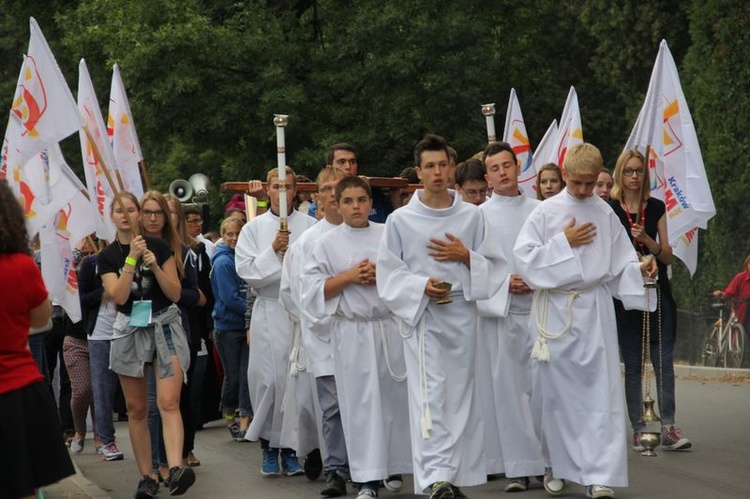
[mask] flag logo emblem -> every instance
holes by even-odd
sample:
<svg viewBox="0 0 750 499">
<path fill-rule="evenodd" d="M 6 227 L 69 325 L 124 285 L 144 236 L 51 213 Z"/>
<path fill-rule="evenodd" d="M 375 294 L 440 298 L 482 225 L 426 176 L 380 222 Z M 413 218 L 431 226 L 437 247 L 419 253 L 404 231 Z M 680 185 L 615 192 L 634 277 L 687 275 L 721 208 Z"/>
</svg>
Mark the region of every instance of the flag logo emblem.
<svg viewBox="0 0 750 499">
<path fill-rule="evenodd" d="M 38 137 L 39 133 L 36 127 L 44 114 L 48 106 L 46 91 L 42 80 L 33 57 L 27 55 L 21 74 L 21 80 L 16 91 L 16 95 L 13 101 L 11 112 L 22 121 L 24 129 L 22 135 L 28 135 L 32 137 Z"/>
</svg>

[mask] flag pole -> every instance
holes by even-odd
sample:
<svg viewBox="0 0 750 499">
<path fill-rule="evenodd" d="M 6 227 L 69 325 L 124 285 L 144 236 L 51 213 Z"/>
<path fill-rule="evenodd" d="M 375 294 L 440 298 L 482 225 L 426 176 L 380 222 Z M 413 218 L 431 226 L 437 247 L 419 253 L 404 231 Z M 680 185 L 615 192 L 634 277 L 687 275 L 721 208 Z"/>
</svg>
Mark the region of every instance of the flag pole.
<svg viewBox="0 0 750 499">
<path fill-rule="evenodd" d="M 145 184 L 146 190 L 151 190 L 150 183 L 146 169 L 146 164 L 145 159 L 142 159 L 139 163 L 140 170 Z"/>
<path fill-rule="evenodd" d="M 644 208 L 642 200 L 643 198 L 644 185 L 648 177 L 649 161 L 651 146 L 650 142 L 646 145 L 646 149 L 644 157 L 644 173 L 641 179 L 638 198 L 638 210 L 636 214 L 636 224 L 640 225 L 643 215 L 643 210 Z"/>
<path fill-rule="evenodd" d="M 108 168 L 105 163 L 103 158 L 93 137 L 86 124 L 82 127 L 94 154 L 95 158 L 101 167 L 109 184 L 115 195 L 115 200 L 125 216 L 129 226 L 134 237 L 139 235 L 139 231 L 138 226 L 134 225 L 129 213 L 125 207 L 122 199 L 118 196 L 119 192 Z"/>
<path fill-rule="evenodd" d="M 119 190 L 125 190 L 124 185 L 119 169 L 117 170 L 115 170 L 115 175 L 117 179 L 119 187 Z"/>
</svg>

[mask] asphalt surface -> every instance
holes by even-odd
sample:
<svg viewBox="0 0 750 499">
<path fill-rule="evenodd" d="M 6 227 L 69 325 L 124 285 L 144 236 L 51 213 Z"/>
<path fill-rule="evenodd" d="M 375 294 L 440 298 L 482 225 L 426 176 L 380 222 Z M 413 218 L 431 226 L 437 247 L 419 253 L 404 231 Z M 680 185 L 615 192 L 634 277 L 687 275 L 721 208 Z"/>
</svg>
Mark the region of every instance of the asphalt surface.
<svg viewBox="0 0 750 499">
<path fill-rule="evenodd" d="M 629 452 L 629 487 L 614 489 L 617 498 L 750 498 L 750 472 L 747 467 L 750 456 L 750 371 L 724 371 L 682 367 L 677 369 L 678 377 L 676 391 L 678 424 L 693 443 L 692 450 L 681 452 L 658 451 L 655 458 L 644 457 L 634 452 Z M 240 443 L 231 441 L 220 420 L 209 425 L 197 434 L 195 454 L 203 464 L 195 468 L 197 479 L 195 485 L 185 494 L 184 498 L 230 498 L 261 497 L 289 499 L 318 497 L 323 485 L 322 479 L 312 482 L 303 477 L 262 478 L 259 473 L 261 452 L 258 443 Z M 127 458 L 118 462 L 105 462 L 93 453 L 93 442 L 89 439 L 82 454 L 74 456 L 79 474 L 44 490 L 47 499 L 81 497 L 125 499 L 132 498 L 137 484 L 138 475 L 129 442 L 126 423 L 116 423 L 118 443 Z M 503 488 L 506 482 L 501 479 L 482 486 L 465 489 L 466 494 L 473 499 L 494 498 L 505 495 Z M 406 476 L 402 493 L 381 492 L 380 497 L 413 498 L 411 477 Z M 539 483 L 533 483 L 527 492 L 513 494 L 527 499 L 549 497 Z M 584 497 L 584 488 L 576 484 L 569 484 L 563 497 Z M 350 488 L 349 498 L 355 496 L 354 488 Z M 163 489 L 159 495 L 165 497 L 169 494 Z"/>
</svg>

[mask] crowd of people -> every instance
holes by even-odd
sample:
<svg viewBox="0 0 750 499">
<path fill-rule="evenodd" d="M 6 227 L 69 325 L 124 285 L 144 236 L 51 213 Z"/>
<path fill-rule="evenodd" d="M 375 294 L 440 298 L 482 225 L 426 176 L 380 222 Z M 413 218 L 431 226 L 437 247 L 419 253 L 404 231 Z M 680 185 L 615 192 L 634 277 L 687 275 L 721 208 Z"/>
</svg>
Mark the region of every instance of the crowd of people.
<svg viewBox="0 0 750 499">
<path fill-rule="evenodd" d="M 117 236 L 109 245 L 87 238 L 77 255 L 82 321 L 73 325 L 59 306 L 50 306 L 23 227 L 23 216 L 6 184 L 0 181 L 0 283 L 21 290 L 0 311 L 14 328 L 4 337 L 0 377 L 2 434 L 25 450 L 31 436 L 17 430 L 45 431 L 23 457 L 5 466 L 1 487 L 18 498 L 73 473 L 63 434 L 72 453 L 84 452 L 87 411 L 94 422 L 94 449 L 106 461 L 120 460 L 131 451 L 140 474 L 135 498 L 154 498 L 162 482 L 172 496 L 185 493 L 196 480 L 195 432 L 207 421 L 222 418 L 233 441 L 261 441 L 261 476 L 325 475 L 322 497 L 344 496 L 351 480 L 360 499 L 377 498 L 381 490 L 400 491 L 404 474 L 413 474 L 414 492 L 438 499 L 467 498 L 465 489 L 505 475 L 505 492 L 523 492 L 536 477 L 551 496 L 563 494 L 567 481 L 584 485 L 587 498 L 615 497 L 611 487 L 627 487 L 627 415 L 634 451 L 642 451 L 642 375 L 647 349 L 656 374 L 663 449 L 684 450 L 692 446 L 676 425 L 673 360 L 676 308 L 667 271 L 673 257 L 667 233 L 664 203 L 649 196 L 648 168 L 638 151 L 625 151 L 610 174 L 597 148 L 587 143 L 569 149 L 563 165 L 547 164 L 539 171 L 533 197 L 519 191 L 520 167 L 511 145 L 497 141 L 462 163 L 442 137 L 427 134 L 414 148 L 414 165 L 401 175 L 419 183 L 416 189 L 382 188 L 359 176 L 356 152 L 350 144 L 336 144 L 327 151 L 314 197 L 296 196 L 298 178 L 288 166 L 283 186 L 278 168 L 247 185 L 258 209 L 246 211 L 242 203 L 228 207 L 215 242 L 204 236 L 204 210 L 151 190 L 140 199 L 127 192 L 118 192 L 110 209 Z M 118 449 L 114 427 L 118 389 L 125 402 L 132 450 Z M 56 405 L 50 394 L 57 336 L 62 337 L 60 373 L 71 392 Z M 747 296 L 749 261 L 723 294 Z M 51 411 L 18 411 L 31 403 L 51 407 Z M 651 349 L 643 341 L 644 323 L 650 323 Z M 286 189 L 288 205 L 282 210 L 280 191 Z M 646 279 L 657 278 L 656 289 L 643 286 Z"/>
</svg>

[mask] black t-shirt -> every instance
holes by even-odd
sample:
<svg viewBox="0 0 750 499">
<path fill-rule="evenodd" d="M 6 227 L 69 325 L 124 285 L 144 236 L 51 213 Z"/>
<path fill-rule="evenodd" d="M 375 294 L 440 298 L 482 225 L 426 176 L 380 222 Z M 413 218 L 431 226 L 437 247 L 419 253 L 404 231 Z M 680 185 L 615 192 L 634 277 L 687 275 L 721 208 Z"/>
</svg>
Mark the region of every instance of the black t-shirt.
<svg viewBox="0 0 750 499">
<path fill-rule="evenodd" d="M 117 310 L 125 314 L 130 314 L 134 300 L 152 300 L 152 314 L 155 314 L 173 304 L 163 293 L 152 271 L 139 259 L 138 263 L 135 268 L 135 272 L 128 301 L 123 305 L 118 305 Z M 100 277 L 108 273 L 114 273 L 119 276 L 131 246 L 114 242 L 101 251 L 98 258 L 98 269 Z M 174 254 L 167 242 L 159 238 L 144 236 L 148 250 L 153 252 L 160 266 Z"/>
<path fill-rule="evenodd" d="M 651 197 L 647 200 L 642 223 L 645 228 L 646 234 L 656 241 L 658 233 L 658 222 L 666 211 L 665 205 L 661 200 Z M 631 233 L 630 221 L 621 203 L 615 200 L 611 200 L 610 204 L 625 228 L 632 244 L 634 240 Z M 667 270 L 667 266 L 656 258 L 659 273 L 658 278 L 660 286 L 671 294 L 671 288 Z M 644 255 L 652 254 L 646 245 L 637 245 L 635 250 Z M 630 218 L 635 222 L 637 214 L 630 214 Z"/>
</svg>

